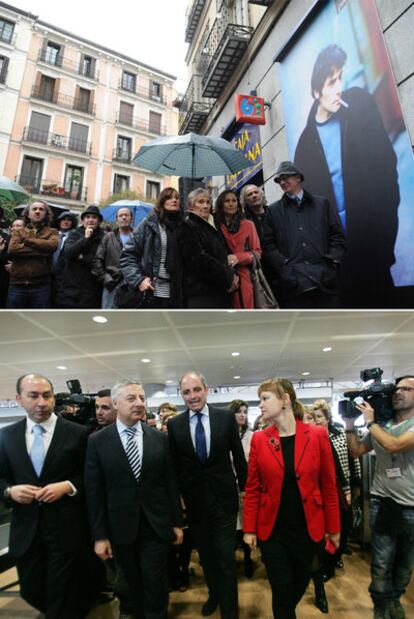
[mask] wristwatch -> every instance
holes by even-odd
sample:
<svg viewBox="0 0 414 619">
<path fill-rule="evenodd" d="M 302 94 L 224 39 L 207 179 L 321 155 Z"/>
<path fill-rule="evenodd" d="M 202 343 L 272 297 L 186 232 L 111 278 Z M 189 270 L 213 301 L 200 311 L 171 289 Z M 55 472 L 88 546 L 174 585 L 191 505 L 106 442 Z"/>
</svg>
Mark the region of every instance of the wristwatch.
<svg viewBox="0 0 414 619">
<path fill-rule="evenodd" d="M 374 420 L 372 420 L 368 423 L 367 423 L 366 427 L 369 431 L 370 429 L 371 428 L 373 424 L 378 423 Z"/>
<path fill-rule="evenodd" d="M 5 488 L 3 495 L 5 499 L 11 499 L 11 487 L 9 486 Z"/>
</svg>

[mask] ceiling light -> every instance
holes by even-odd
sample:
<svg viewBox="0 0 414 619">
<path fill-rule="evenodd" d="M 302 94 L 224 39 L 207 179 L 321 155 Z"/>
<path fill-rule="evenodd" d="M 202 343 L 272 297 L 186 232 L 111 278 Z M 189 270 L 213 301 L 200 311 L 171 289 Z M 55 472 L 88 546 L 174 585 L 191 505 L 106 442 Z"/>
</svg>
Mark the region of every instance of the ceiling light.
<svg viewBox="0 0 414 619">
<path fill-rule="evenodd" d="M 230 354 L 234 357 L 236 357 L 240 356 L 240 352 L 233 352 Z"/>
<path fill-rule="evenodd" d="M 106 317 L 102 316 L 93 316 L 92 320 L 97 323 L 102 324 L 106 323 L 109 320 Z"/>
<path fill-rule="evenodd" d="M 242 378 L 238 375 L 232 377 L 235 379 L 239 379 Z"/>
<path fill-rule="evenodd" d="M 150 363 L 151 361 L 151 359 L 147 358 L 143 358 L 141 359 L 142 363 Z"/>
<path fill-rule="evenodd" d="M 311 374 L 310 373 L 309 371 L 304 371 L 306 372 L 302 372 L 302 374 L 303 376 L 307 376 Z"/>
<path fill-rule="evenodd" d="M 321 350 L 323 350 L 323 352 L 328 352 L 332 351 L 332 347 L 327 346 L 329 347 L 325 347 Z"/>
<path fill-rule="evenodd" d="M 176 382 L 173 380 L 168 380 L 167 379 L 166 384 L 173 384 Z"/>
<path fill-rule="evenodd" d="M 62 365 L 60 365 L 56 367 L 56 369 L 61 370 L 67 370 L 67 367 Z"/>
</svg>

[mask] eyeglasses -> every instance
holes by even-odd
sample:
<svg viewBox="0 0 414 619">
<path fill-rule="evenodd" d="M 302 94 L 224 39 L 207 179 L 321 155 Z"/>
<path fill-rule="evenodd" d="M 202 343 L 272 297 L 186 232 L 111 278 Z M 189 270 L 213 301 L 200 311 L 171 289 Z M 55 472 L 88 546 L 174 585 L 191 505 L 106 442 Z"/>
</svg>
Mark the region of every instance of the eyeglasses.
<svg viewBox="0 0 414 619">
<path fill-rule="evenodd" d="M 395 388 L 395 392 L 399 390 L 405 392 L 409 392 L 414 391 L 414 387 L 402 386 L 396 386 Z"/>
<path fill-rule="evenodd" d="M 281 174 L 276 180 L 276 181 L 279 185 L 281 181 L 284 181 L 296 175 L 290 174 L 292 175 L 285 174 Z"/>
</svg>

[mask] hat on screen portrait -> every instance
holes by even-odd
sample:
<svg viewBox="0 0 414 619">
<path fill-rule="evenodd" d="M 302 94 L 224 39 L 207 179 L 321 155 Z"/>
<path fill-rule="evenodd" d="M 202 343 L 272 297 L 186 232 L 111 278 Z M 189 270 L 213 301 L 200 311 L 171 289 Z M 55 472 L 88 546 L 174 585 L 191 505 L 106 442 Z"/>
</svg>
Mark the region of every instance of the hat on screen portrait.
<svg viewBox="0 0 414 619">
<path fill-rule="evenodd" d="M 304 176 L 295 166 L 291 161 L 284 161 L 280 163 L 280 164 L 276 173 L 274 177 L 274 182 L 279 183 L 281 175 L 285 175 L 288 176 L 299 175 L 302 181 L 304 180 Z"/>
</svg>

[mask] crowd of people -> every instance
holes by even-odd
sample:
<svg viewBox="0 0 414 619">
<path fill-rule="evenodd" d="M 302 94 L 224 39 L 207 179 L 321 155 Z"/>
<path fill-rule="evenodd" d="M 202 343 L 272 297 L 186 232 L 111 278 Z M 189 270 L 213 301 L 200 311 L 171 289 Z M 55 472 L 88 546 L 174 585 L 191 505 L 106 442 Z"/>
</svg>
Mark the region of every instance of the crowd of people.
<svg viewBox="0 0 414 619">
<path fill-rule="evenodd" d="M 189 194 L 184 205 L 177 191 L 170 187 L 163 189 L 152 212 L 135 229 L 132 223 L 133 215 L 127 207 L 118 208 L 114 230 L 106 231 L 100 209 L 92 204 L 81 213 L 79 227 L 75 214 L 63 211 L 54 223 L 51 210 L 46 203 L 37 200 L 26 207 L 22 217 L 13 221 L 8 232 L 3 232 L 0 238 L 0 306 L 12 309 L 63 308 L 77 309 L 148 308 L 163 309 L 186 308 L 221 308 L 252 309 L 261 307 L 253 281 L 253 272 L 262 261 L 264 274 L 276 300 L 284 308 L 340 308 L 346 296 L 341 298 L 341 264 L 345 250 L 345 236 L 337 209 L 325 198 L 311 194 L 302 188 L 303 174 L 291 162 L 285 161 L 279 167 L 274 178 L 283 192 L 282 198 L 267 207 L 263 191 L 255 185 L 244 186 L 239 194 L 226 190 L 219 194 L 213 206 L 209 191 L 200 187 Z"/>
<path fill-rule="evenodd" d="M 53 386 L 45 376 L 29 373 L 18 378 L 16 399 L 28 416 L 0 431 L 0 493 L 5 504 L 13 509 L 8 550 L 16 562 L 22 597 L 49 619 L 82 619 L 98 596 L 115 594 L 120 601 L 120 619 L 166 619 L 170 590 L 186 591 L 191 584 L 189 566 L 192 548 L 197 549 L 209 595 L 199 612 L 209 617 L 219 607 L 222 619 L 238 618 L 237 545 L 244 550 L 244 574 L 250 579 L 255 571 L 250 552 L 259 546 L 271 589 L 274 618 L 291 619 L 312 577 L 315 585 L 315 605 L 325 614 L 329 610 L 323 582 L 334 576 L 335 568 L 343 569 L 342 553 L 348 553 L 351 498 L 357 498 L 361 483 L 358 458 L 373 448 L 378 456 L 371 497 L 372 562 L 370 591 L 376 619 L 403 619 L 405 615 L 400 599 L 410 579 L 413 562 L 414 489 L 414 376 L 397 378 L 392 402 L 394 417 L 385 424 L 379 424 L 368 401 L 357 405 L 368 427 L 362 439 L 355 432 L 353 419 L 344 419 L 346 429 L 333 423 L 328 404 L 322 399 L 307 408 L 299 402 L 291 382 L 282 378 L 265 380 L 258 388 L 261 430 L 251 431 L 248 422 L 248 403 L 235 399 L 223 410 L 208 403 L 209 389 L 204 376 L 193 370 L 181 376 L 180 390 L 186 411 L 179 413 L 176 406 L 164 401 L 155 414 L 147 411 L 144 387 L 136 380 L 126 380 L 96 394 L 94 424 L 76 423 L 74 406 L 56 408 Z"/>
</svg>

